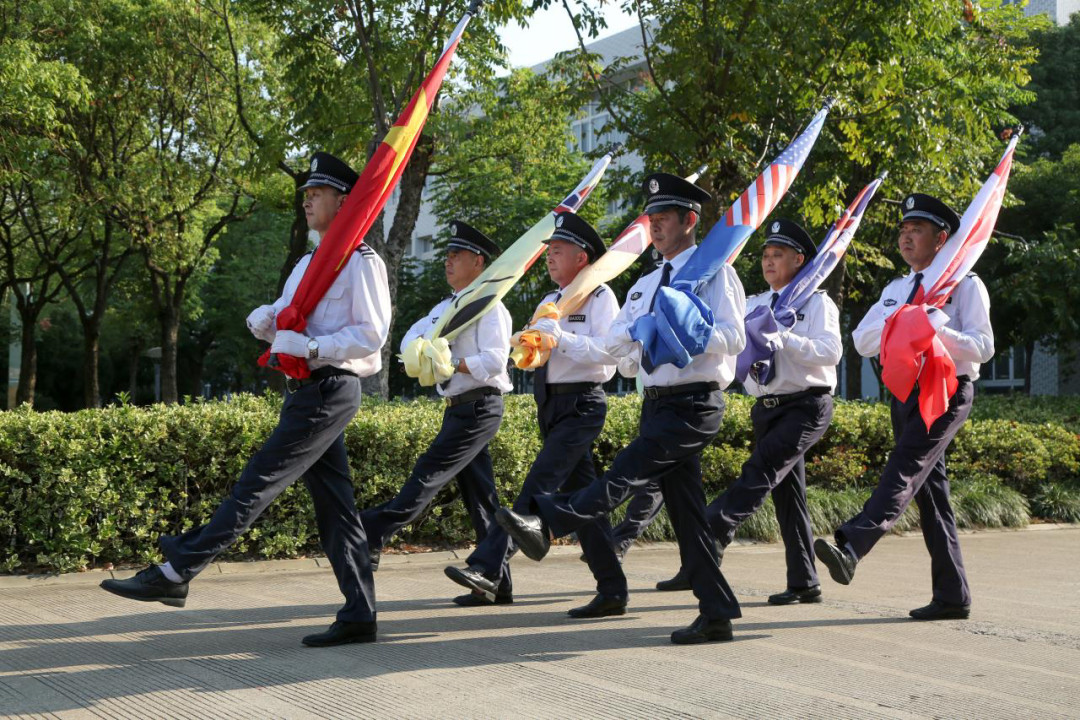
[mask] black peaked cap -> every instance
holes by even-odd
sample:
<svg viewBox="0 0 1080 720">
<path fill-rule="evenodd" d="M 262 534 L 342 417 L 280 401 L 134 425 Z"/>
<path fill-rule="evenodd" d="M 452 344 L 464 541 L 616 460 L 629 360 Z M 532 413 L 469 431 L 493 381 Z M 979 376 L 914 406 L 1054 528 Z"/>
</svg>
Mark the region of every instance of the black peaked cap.
<svg viewBox="0 0 1080 720">
<path fill-rule="evenodd" d="M 956 233 L 960 226 L 960 217 L 947 204 L 932 196 L 920 193 L 912 193 L 904 200 L 902 222 L 913 219 L 921 219 L 928 220 L 939 228 L 947 230 L 950 235 Z"/>
<path fill-rule="evenodd" d="M 450 225 L 451 237 L 447 244 L 448 248 L 467 250 L 483 256 L 486 261 L 499 254 L 500 249 L 497 244 L 481 232 L 463 221 L 455 220 Z"/>
<path fill-rule="evenodd" d="M 589 223 L 573 212 L 565 211 L 556 215 L 556 228 L 551 237 L 545 243 L 555 240 L 560 240 L 568 242 L 582 248 L 587 253 L 590 264 L 607 251 L 602 239 L 597 232 Z"/>
<path fill-rule="evenodd" d="M 689 209 L 701 213 L 702 205 L 712 200 L 712 196 L 706 191 L 681 177 L 667 173 L 653 173 L 644 179 L 642 186 L 646 199 L 644 213 L 648 214 L 678 207 Z"/>
<path fill-rule="evenodd" d="M 817 254 L 817 247 L 808 232 L 796 222 L 784 219 L 777 219 L 769 223 L 764 245 L 781 245 L 790 247 L 805 255 L 807 262 Z"/>
<path fill-rule="evenodd" d="M 323 152 L 318 152 L 313 155 L 310 165 L 307 181 L 299 188 L 302 190 L 310 187 L 329 186 L 345 194 L 349 193 L 359 178 L 356 172 L 345 162 L 329 153 Z"/>
</svg>

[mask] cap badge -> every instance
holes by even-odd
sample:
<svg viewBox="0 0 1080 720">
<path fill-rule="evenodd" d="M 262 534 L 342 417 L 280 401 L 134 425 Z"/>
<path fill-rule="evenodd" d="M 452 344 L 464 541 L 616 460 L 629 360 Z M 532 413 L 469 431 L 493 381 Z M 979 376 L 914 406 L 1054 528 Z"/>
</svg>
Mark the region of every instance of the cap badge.
<svg viewBox="0 0 1080 720">
<path fill-rule="evenodd" d="M 561 228 L 563 226 L 564 220 L 564 216 L 560 215 L 556 220 L 556 224 L 555 222 L 557 228 Z"/>
<path fill-rule="evenodd" d="M 656 194 L 659 190 L 659 185 L 658 181 L 654 178 L 649 181 L 649 192 L 652 194 Z"/>
<path fill-rule="evenodd" d="M 317 169 L 317 159 L 312 159 L 310 166 L 310 172 L 315 172 Z"/>
<path fill-rule="evenodd" d="M 913 208 L 915 204 L 915 199 L 913 196 L 909 196 L 906 201 L 905 206 L 909 210 Z"/>
<path fill-rule="evenodd" d="M 771 230 L 772 233 L 778 233 L 780 229 L 780 223 L 775 221 L 772 225 Z"/>
</svg>

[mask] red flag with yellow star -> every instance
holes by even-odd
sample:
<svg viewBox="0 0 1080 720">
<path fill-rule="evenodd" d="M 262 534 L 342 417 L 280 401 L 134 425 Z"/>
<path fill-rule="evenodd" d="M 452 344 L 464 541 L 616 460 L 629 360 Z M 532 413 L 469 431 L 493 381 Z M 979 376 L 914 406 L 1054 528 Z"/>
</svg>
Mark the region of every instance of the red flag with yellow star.
<svg viewBox="0 0 1080 720">
<path fill-rule="evenodd" d="M 386 203 L 400 178 L 418 140 L 432 105 L 463 33 L 474 11 L 475 3 L 457 25 L 436 63 L 362 171 L 358 180 L 321 241 L 290 303 L 276 318 L 277 329 L 304 332 L 307 318 L 343 269 L 351 255 L 359 246 Z M 284 355 L 272 356 L 268 350 L 259 360 L 259 365 L 274 367 L 291 377 L 301 379 L 310 376 L 305 359 Z"/>
</svg>

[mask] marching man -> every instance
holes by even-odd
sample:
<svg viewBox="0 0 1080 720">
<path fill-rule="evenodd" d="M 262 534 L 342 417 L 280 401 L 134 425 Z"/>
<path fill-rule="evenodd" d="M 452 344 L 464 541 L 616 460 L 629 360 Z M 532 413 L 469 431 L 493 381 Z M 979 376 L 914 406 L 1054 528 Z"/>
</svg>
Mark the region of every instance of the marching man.
<svg viewBox="0 0 1080 720">
<path fill-rule="evenodd" d="M 311 252 L 299 261 L 287 281 L 279 299 L 252 312 L 246 321 L 255 337 L 271 342 L 271 352 L 305 358 L 312 372 L 308 379 L 290 379 L 277 428 L 252 458 L 208 523 L 177 536 L 164 536 L 158 541 L 167 563 L 146 568 L 131 579 L 102 581 L 101 587 L 122 597 L 184 607 L 190 581 L 247 530 L 272 501 L 296 480 L 303 477 L 313 499 L 321 543 L 329 559 L 346 602 L 328 631 L 304 637 L 302 643 L 314 647 L 376 640 L 375 594 L 365 532 L 358 516 L 343 432 L 358 410 L 361 401 L 360 378 L 376 374 L 381 368 L 381 348 L 388 336 L 391 307 L 384 263 L 366 243 L 359 247 L 309 317 L 305 335 L 288 330 L 274 331 L 276 315 L 288 306 L 312 258 Z M 359 177 L 347 164 L 326 152 L 313 156 L 303 204 L 309 228 L 323 237 Z"/>
<path fill-rule="evenodd" d="M 756 441 L 750 459 L 742 466 L 740 477 L 706 508 L 709 523 L 719 543 L 720 555 L 733 540 L 738 526 L 761 507 L 771 493 L 786 552 L 787 590 L 768 597 L 770 605 L 820 602 L 821 592 L 814 563 L 812 527 L 807 506 L 804 455 L 827 430 L 833 413 L 832 393 L 836 384 L 836 366 L 842 356 L 838 309 L 824 291 L 819 290 L 796 312 L 794 326 L 781 334 L 782 346 L 773 357 L 771 377 L 763 378 L 753 366 L 743 385 L 748 394 L 757 398 L 750 415 Z M 761 258 L 762 272 L 771 289 L 747 299 L 747 313 L 764 304 L 774 309 L 781 293 L 818 251 L 809 234 L 795 222 L 778 219 L 770 223 Z M 674 585 L 679 577 L 667 582 Z"/>
<path fill-rule="evenodd" d="M 957 535 L 955 518 L 949 500 L 949 489 L 944 453 L 970 413 L 980 366 L 994 355 L 994 340 L 989 318 L 989 297 L 983 282 L 971 273 L 958 282 L 942 311 L 931 307 L 928 314 L 940 340 L 955 363 L 958 383 L 947 409 L 928 429 L 918 409 L 920 390 L 917 384 L 905 403 L 893 397 L 891 415 L 896 446 L 889 457 L 878 484 L 860 513 L 837 529 L 834 544 L 818 538 L 814 548 L 836 582 L 850 584 L 857 566 L 883 535 L 889 531 L 914 498 L 918 506 L 923 537 L 932 559 L 933 598 L 929 605 L 912 610 L 909 615 L 919 620 L 960 619 L 969 617 L 971 598 Z M 855 347 L 863 357 L 878 356 L 886 320 L 901 307 L 915 300 L 924 273 L 951 235 L 960 228 L 960 219 L 950 207 L 934 197 L 916 193 L 906 198 L 898 237 L 899 250 L 912 272 L 886 286 L 880 299 L 868 312 L 853 333 Z"/>
<path fill-rule="evenodd" d="M 427 450 L 418 459 L 409 477 L 393 500 L 362 512 L 362 521 L 369 538 L 373 566 L 377 569 L 383 545 L 401 528 L 416 520 L 443 487 L 456 478 L 479 543 L 494 529 L 494 515 L 499 506 L 489 446 L 501 423 L 504 409 L 503 394 L 513 389 L 506 368 L 510 347 L 511 317 L 500 301 L 450 342 L 452 376 L 436 387 L 446 404 L 440 431 Z M 450 226 L 451 234 L 444 263 L 446 278 L 454 293 L 464 290 L 481 274 L 487 264 L 498 252 L 498 246 L 484 234 L 462 221 L 455 221 Z M 453 294 L 436 305 L 429 314 L 415 323 L 403 336 L 401 350 L 433 328 L 453 299 Z M 510 596 L 511 581 L 508 571 L 503 574 L 504 596 Z M 459 603 L 472 604 L 473 596 L 462 596 Z"/>
</svg>

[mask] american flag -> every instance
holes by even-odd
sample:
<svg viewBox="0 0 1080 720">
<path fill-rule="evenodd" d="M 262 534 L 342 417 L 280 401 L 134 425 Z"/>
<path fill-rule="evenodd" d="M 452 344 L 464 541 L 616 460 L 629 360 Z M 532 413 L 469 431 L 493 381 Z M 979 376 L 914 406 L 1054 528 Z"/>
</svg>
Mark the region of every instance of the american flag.
<svg viewBox="0 0 1080 720">
<path fill-rule="evenodd" d="M 695 287 L 711 278 L 724 263 L 733 264 L 749 238 L 782 199 L 796 177 L 819 136 L 832 102 L 827 100 L 803 132 L 776 158 L 727 210 L 702 241 L 698 250 L 682 269 L 673 283 L 684 281 Z"/>
</svg>

